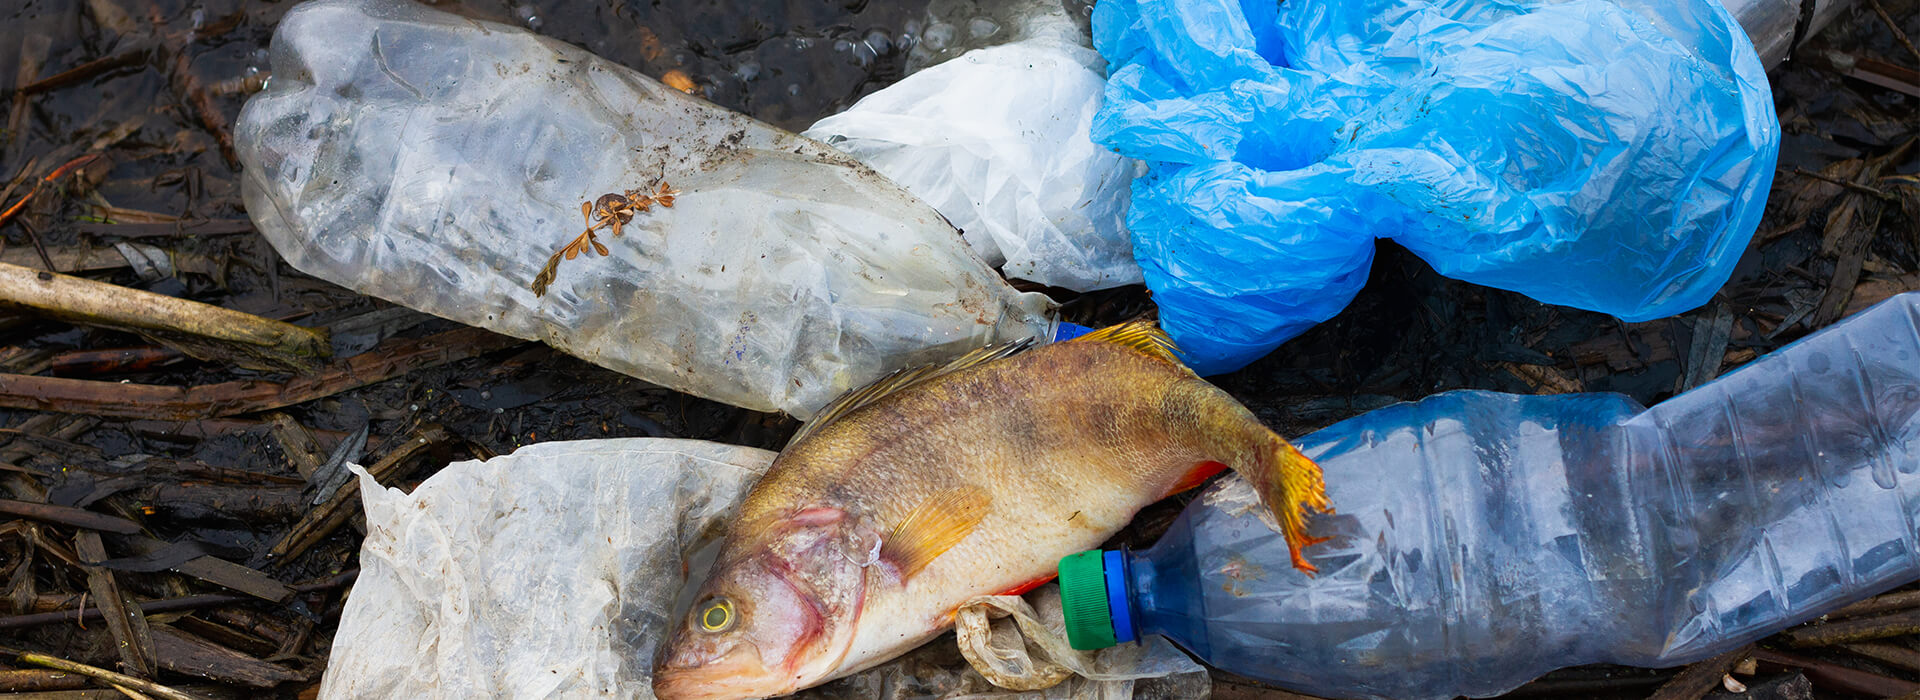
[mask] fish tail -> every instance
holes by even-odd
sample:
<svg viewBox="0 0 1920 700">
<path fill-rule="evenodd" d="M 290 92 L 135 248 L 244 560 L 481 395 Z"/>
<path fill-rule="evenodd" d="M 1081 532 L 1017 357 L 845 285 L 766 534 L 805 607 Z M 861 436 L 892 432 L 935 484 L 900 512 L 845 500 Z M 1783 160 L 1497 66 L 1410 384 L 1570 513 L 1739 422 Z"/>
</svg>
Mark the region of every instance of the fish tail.
<svg viewBox="0 0 1920 700">
<path fill-rule="evenodd" d="M 1318 570 L 1302 555 L 1302 549 L 1326 540 L 1307 535 L 1307 510 L 1332 513 L 1320 467 L 1287 441 L 1264 426 L 1252 413 L 1224 392 L 1197 377 L 1180 383 L 1163 399 L 1162 406 L 1173 423 L 1187 425 L 1199 449 L 1231 467 L 1254 487 L 1263 504 L 1271 511 L 1288 544 L 1293 566 L 1310 574 Z"/>
<path fill-rule="evenodd" d="M 1265 459 L 1261 459 L 1258 471 L 1266 472 L 1258 478 L 1248 477 L 1259 491 L 1262 502 L 1271 510 L 1288 544 L 1293 566 L 1309 574 L 1317 573 L 1317 568 L 1307 561 L 1301 552 L 1304 548 L 1326 541 L 1326 537 L 1311 537 L 1306 532 L 1306 513 L 1308 509 L 1323 513 L 1333 512 L 1326 495 L 1322 469 L 1283 438 L 1271 434 L 1271 445 Z"/>
</svg>

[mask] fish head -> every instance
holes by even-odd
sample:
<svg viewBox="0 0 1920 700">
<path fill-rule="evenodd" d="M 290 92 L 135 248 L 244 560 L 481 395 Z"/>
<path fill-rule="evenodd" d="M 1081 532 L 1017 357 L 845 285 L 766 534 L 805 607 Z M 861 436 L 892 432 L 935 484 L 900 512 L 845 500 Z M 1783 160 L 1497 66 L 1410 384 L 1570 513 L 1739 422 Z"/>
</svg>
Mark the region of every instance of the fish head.
<svg viewBox="0 0 1920 700">
<path fill-rule="evenodd" d="M 870 533 L 856 532 L 850 520 L 837 510 L 815 509 L 780 525 L 765 537 L 731 537 L 721 559 L 657 661 L 653 681 L 655 694 L 663 700 L 759 698 L 786 694 L 828 680 L 847 656 L 865 597 L 866 567 L 871 564 L 877 541 Z"/>
</svg>

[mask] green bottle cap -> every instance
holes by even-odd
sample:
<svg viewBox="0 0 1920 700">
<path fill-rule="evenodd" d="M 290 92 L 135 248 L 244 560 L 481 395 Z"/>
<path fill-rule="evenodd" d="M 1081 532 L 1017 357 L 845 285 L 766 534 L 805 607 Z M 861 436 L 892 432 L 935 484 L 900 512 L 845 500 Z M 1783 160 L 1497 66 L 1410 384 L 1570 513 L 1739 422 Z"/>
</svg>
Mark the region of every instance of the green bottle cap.
<svg viewBox="0 0 1920 700">
<path fill-rule="evenodd" d="M 1116 642 L 1109 606 L 1103 551 L 1091 550 L 1063 557 L 1060 561 L 1058 569 L 1066 629 L 1071 647 L 1080 650 L 1092 650 L 1115 646 Z"/>
</svg>

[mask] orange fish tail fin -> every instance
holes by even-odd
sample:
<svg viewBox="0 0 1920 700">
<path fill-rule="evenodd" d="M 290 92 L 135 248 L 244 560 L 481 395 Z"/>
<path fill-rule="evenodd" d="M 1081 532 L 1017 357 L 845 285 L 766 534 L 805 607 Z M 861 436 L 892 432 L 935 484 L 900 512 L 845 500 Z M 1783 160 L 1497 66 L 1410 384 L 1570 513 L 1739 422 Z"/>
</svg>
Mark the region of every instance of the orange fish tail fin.
<svg viewBox="0 0 1920 700">
<path fill-rule="evenodd" d="M 1306 534 L 1306 514 L 1308 509 L 1323 513 L 1332 513 L 1331 505 L 1326 495 L 1323 475 L 1319 466 L 1284 439 L 1272 436 L 1273 449 L 1261 465 L 1264 474 L 1248 476 L 1260 493 L 1261 500 L 1272 512 L 1289 546 L 1293 566 L 1311 575 L 1318 570 L 1303 557 L 1302 549 L 1327 540 Z"/>
</svg>

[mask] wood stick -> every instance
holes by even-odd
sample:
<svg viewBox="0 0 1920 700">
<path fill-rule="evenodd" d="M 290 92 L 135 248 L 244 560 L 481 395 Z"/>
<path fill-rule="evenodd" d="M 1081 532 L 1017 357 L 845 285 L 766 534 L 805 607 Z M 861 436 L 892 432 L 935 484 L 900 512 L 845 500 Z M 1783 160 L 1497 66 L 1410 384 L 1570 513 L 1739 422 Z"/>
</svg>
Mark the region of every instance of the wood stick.
<svg viewBox="0 0 1920 700">
<path fill-rule="evenodd" d="M 400 376 L 418 369 L 437 366 L 516 345 L 524 341 L 470 328 L 445 332 L 428 338 L 390 341 L 379 348 L 282 383 L 247 380 L 189 387 L 175 387 L 8 374 L 0 374 L 0 407 L 132 419 L 167 420 L 191 420 L 222 417 L 281 408 L 321 398 Z"/>
<path fill-rule="evenodd" d="M 73 507 L 4 499 L 0 499 L 0 514 L 11 515 L 28 519 L 120 534 L 134 534 L 140 532 L 140 525 L 130 520 Z"/>
<path fill-rule="evenodd" d="M 1893 697 L 1920 691 L 1920 684 L 1845 667 L 1836 664 L 1782 652 L 1762 648 L 1754 650 L 1754 657 L 1762 662 L 1803 669 L 1810 679 L 1827 686 L 1852 693 L 1877 697 Z"/>
<path fill-rule="evenodd" d="M 15 693 L 31 691 L 68 690 L 84 688 L 91 684 L 85 676 L 61 671 L 40 669 L 23 669 L 21 670 L 0 670 L 0 693 Z"/>
<path fill-rule="evenodd" d="M 1885 615 L 1855 618 L 1842 621 L 1797 628 L 1785 633 L 1786 642 L 1797 647 L 1812 647 L 1871 640 L 1920 633 L 1920 611 L 1908 610 Z"/>
<path fill-rule="evenodd" d="M 1751 655 L 1753 648 L 1749 645 L 1687 666 L 1661 686 L 1648 700 L 1697 700 L 1721 684 L 1722 680 L 1739 661 Z"/>
<path fill-rule="evenodd" d="M 156 670 L 152 640 L 145 616 L 128 593 L 121 588 L 113 571 L 98 566 L 82 566 L 87 575 L 90 592 L 105 616 L 107 625 L 116 643 L 122 664 L 131 673 L 146 677 L 152 677 Z M 100 561 L 108 558 L 98 532 L 84 531 L 75 536 L 75 553 L 85 561 Z"/>
<path fill-rule="evenodd" d="M 325 330 L 296 326 L 224 308 L 67 275 L 0 263 L 0 302 L 73 322 L 126 330 L 146 335 L 201 359 L 226 359 L 253 369 L 308 370 L 332 353 Z"/>
<path fill-rule="evenodd" d="M 346 523 L 359 509 L 350 507 L 359 503 L 359 490 L 356 483 L 350 483 L 334 493 L 330 499 L 307 514 L 268 553 L 269 557 L 282 562 L 296 557 Z M 450 441 L 452 436 L 439 426 L 428 426 L 366 469 L 376 480 L 391 478 L 399 473 L 401 467 L 417 453 L 432 446 Z"/>
<path fill-rule="evenodd" d="M 178 630 L 162 625 L 154 629 L 155 641 L 162 667 L 177 673 L 199 676 L 217 681 L 238 683 L 259 688 L 268 688 L 288 681 L 301 679 L 301 675 L 287 669 L 220 646 Z"/>
<path fill-rule="evenodd" d="M 145 680 L 103 669 L 36 653 L 29 653 L 16 654 L 20 662 L 86 675 L 112 685 L 123 686 L 170 700 L 205 700 L 202 698 Z"/>
<path fill-rule="evenodd" d="M 257 600 L 249 596 L 234 594 L 202 594 L 184 597 L 138 602 L 138 608 L 145 614 L 201 609 Z M 90 607 L 81 610 L 68 609 L 0 617 L 0 629 L 23 628 L 72 621 L 98 620 L 102 617 L 99 607 Z M 319 581 L 291 586 L 295 591 L 305 593 L 332 589 L 349 584 L 357 577 L 358 569 L 352 569 Z"/>
</svg>

